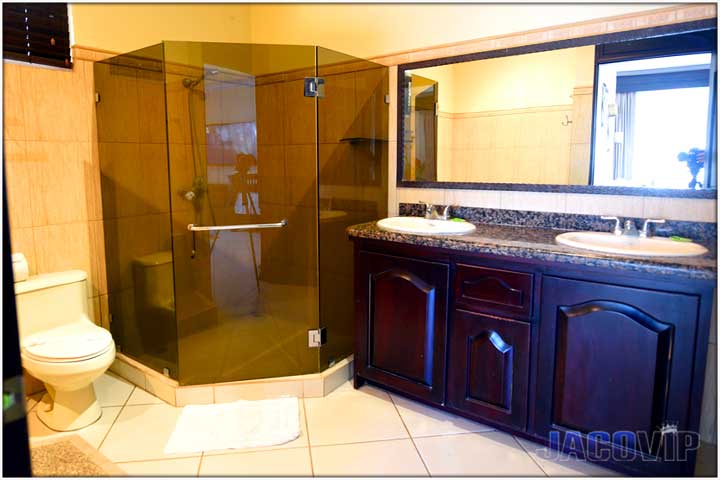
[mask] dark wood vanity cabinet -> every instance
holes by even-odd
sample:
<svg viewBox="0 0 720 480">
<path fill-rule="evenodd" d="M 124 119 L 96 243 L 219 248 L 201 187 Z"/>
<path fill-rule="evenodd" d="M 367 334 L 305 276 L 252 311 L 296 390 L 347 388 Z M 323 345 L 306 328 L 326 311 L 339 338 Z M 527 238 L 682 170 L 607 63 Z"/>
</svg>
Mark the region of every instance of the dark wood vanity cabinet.
<svg viewBox="0 0 720 480">
<path fill-rule="evenodd" d="M 537 397 L 535 404 L 535 433 L 546 437 L 552 429 L 560 433 L 559 441 L 564 442 L 566 432 L 578 432 L 581 442 L 587 442 L 588 432 L 642 432 L 635 440 L 637 452 L 655 456 L 661 447 L 660 429 L 663 424 L 674 424 L 679 431 L 688 431 L 698 313 L 700 302 L 699 296 L 545 276 L 543 280 L 538 352 Z M 628 438 L 610 439 L 609 446 L 622 447 L 616 443 Z"/>
<path fill-rule="evenodd" d="M 407 392 L 425 400 L 440 404 L 444 402 L 445 372 L 445 356 L 449 270 L 448 264 L 361 251 L 356 257 L 358 262 L 356 285 L 358 316 L 362 321 L 358 323 L 356 334 L 356 362 L 361 376 Z"/>
<path fill-rule="evenodd" d="M 435 406 L 560 449 L 566 450 L 631 474 L 692 475 L 695 451 L 669 461 L 662 460 L 672 442 L 693 441 L 687 437 L 661 435 L 660 429 L 668 424 L 680 431 L 698 432 L 714 282 L 671 277 L 657 278 L 647 275 L 466 253 L 373 240 L 355 239 L 356 282 L 355 287 L 356 318 L 355 385 L 368 381 Z M 632 439 L 612 436 L 617 432 L 635 432 Z M 608 432 L 608 439 L 596 432 Z"/>
<path fill-rule="evenodd" d="M 530 324 L 520 321 L 456 309 L 453 313 L 449 343 L 448 377 L 447 392 L 449 405 L 464 411 L 481 421 L 489 419 L 524 431 L 527 419 L 528 377 L 530 346 Z"/>
</svg>

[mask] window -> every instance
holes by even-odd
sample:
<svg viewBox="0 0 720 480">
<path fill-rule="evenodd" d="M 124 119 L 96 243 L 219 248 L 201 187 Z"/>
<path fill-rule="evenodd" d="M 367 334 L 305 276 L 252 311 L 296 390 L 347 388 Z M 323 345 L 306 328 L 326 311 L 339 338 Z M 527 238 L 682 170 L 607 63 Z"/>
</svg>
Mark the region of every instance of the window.
<svg viewBox="0 0 720 480">
<path fill-rule="evenodd" d="M 26 62 L 68 68 L 72 68 L 70 49 L 70 42 L 68 12 L 68 5 L 64 3 L 3 3 L 3 58 Z"/>
</svg>

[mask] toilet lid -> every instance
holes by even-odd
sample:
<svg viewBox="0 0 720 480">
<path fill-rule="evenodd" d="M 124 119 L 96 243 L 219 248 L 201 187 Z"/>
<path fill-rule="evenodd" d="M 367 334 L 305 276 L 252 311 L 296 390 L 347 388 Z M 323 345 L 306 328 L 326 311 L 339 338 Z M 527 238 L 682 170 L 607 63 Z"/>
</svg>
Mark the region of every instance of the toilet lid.
<svg viewBox="0 0 720 480">
<path fill-rule="evenodd" d="M 110 332 L 102 328 L 90 324 L 81 326 L 75 325 L 57 328 L 37 333 L 26 338 L 22 343 L 22 351 L 28 356 L 37 360 L 48 362 L 69 362 L 85 360 L 100 355 L 109 349 L 113 342 Z"/>
</svg>

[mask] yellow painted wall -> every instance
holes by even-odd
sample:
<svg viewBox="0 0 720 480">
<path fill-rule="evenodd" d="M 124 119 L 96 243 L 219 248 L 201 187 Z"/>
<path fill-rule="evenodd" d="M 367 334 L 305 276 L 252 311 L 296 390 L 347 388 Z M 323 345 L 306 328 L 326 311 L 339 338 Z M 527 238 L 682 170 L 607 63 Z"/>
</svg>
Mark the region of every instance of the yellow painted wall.
<svg viewBox="0 0 720 480">
<path fill-rule="evenodd" d="M 158 43 L 163 40 L 175 40 L 221 42 L 241 42 L 251 42 L 250 5 L 244 4 L 106 4 L 72 4 L 71 9 L 75 45 L 98 48 L 120 53 L 124 53 Z"/>
<path fill-rule="evenodd" d="M 177 40 L 295 44 L 315 44 L 364 58 L 466 40 L 664 7 L 668 4 L 605 4 L 565 5 L 462 4 L 442 5 L 432 4 L 127 4 L 72 4 L 72 12 L 75 44 L 120 52 L 130 51 L 165 40 Z"/>
<path fill-rule="evenodd" d="M 252 41 L 262 43 L 315 44 L 339 50 L 345 53 L 365 58 L 403 51 L 574 22 L 666 7 L 669 4 L 606 4 L 602 5 L 542 4 L 373 4 L 264 4 L 251 6 Z"/>
</svg>

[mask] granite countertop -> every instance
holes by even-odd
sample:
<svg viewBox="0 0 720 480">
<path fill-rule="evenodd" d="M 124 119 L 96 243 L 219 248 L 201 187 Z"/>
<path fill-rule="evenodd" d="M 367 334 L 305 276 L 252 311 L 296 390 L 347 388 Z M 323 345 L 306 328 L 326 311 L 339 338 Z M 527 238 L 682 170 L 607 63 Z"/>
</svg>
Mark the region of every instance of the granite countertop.
<svg viewBox="0 0 720 480">
<path fill-rule="evenodd" d="M 421 235 L 389 232 L 380 229 L 375 221 L 348 227 L 347 232 L 350 237 L 380 240 L 416 245 L 434 247 L 466 252 L 483 253 L 602 268 L 663 275 L 705 280 L 716 280 L 717 262 L 713 245 L 705 245 L 711 251 L 707 255 L 695 257 L 634 257 L 604 254 L 560 245 L 555 242 L 555 236 L 569 230 L 503 225 L 476 224 L 477 230 L 471 234 L 461 235 Z"/>
</svg>

